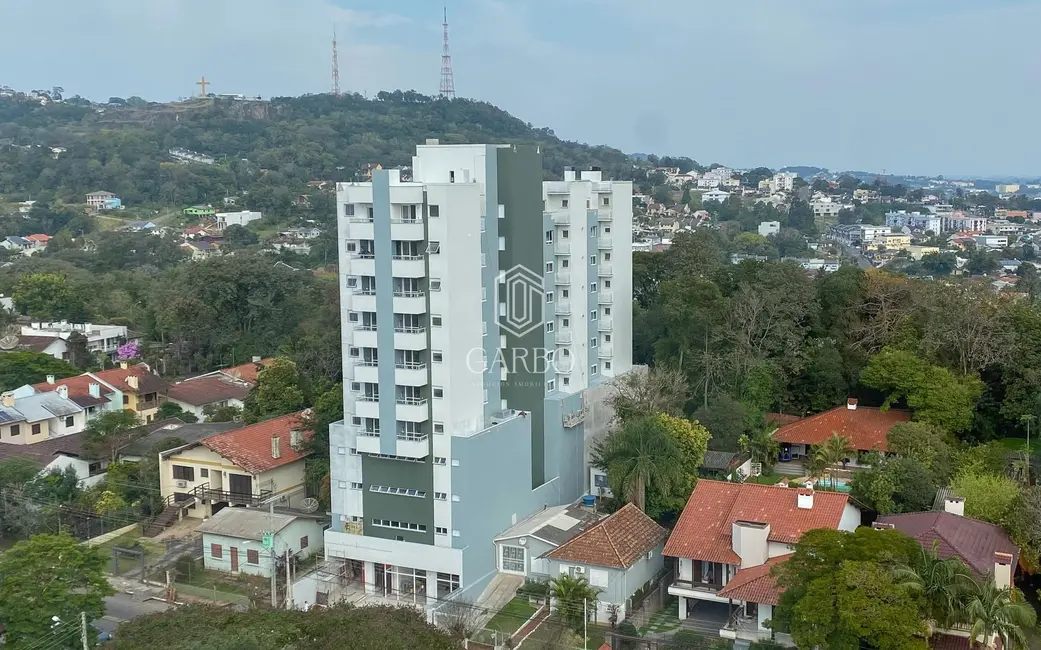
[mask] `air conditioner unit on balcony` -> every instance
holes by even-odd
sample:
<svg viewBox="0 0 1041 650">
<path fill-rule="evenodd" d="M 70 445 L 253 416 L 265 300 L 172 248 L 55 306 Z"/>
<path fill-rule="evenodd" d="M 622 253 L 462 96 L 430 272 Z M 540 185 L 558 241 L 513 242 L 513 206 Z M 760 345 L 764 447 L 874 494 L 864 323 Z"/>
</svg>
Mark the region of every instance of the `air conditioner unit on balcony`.
<svg viewBox="0 0 1041 650">
<path fill-rule="evenodd" d="M 185 480 L 176 480 L 175 483 L 175 487 L 180 488 L 186 488 L 187 486 L 187 481 Z"/>
</svg>

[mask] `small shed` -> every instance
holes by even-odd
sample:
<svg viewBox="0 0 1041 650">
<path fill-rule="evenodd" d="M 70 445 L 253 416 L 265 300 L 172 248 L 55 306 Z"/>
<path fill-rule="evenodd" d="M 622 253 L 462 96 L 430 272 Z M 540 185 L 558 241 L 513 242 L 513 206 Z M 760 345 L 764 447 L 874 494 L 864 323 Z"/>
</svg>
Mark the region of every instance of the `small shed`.
<svg viewBox="0 0 1041 650">
<path fill-rule="evenodd" d="M 322 521 L 316 517 L 240 507 L 226 507 L 215 514 L 196 529 L 203 537 L 204 565 L 206 569 L 234 573 L 242 573 L 270 577 L 273 566 L 278 566 L 275 557 L 284 559 L 288 550 L 289 556 L 301 560 L 322 549 L 324 532 Z M 271 535 L 272 546 L 266 547 L 264 543 L 266 535 Z"/>
</svg>

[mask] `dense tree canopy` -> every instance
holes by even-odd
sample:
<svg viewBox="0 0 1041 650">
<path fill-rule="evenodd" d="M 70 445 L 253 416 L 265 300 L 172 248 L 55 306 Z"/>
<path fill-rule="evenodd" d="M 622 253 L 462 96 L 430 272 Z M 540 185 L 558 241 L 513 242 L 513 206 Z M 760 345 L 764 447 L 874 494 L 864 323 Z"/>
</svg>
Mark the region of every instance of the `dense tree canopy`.
<svg viewBox="0 0 1041 650">
<path fill-rule="evenodd" d="M 48 375 L 53 375 L 59 379 L 74 376 L 81 373 L 79 369 L 68 363 L 45 354 L 33 352 L 8 352 L 0 354 L 0 391 L 12 390 L 24 385 L 40 383 L 46 381 Z"/>
</svg>

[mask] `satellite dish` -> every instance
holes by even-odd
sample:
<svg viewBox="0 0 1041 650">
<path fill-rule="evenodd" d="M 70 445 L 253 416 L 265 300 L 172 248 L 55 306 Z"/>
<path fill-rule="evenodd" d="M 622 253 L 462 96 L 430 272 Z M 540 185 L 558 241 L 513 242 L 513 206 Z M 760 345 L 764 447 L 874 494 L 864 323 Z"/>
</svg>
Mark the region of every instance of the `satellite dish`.
<svg viewBox="0 0 1041 650">
<path fill-rule="evenodd" d="M 319 507 L 319 502 L 317 498 L 312 497 L 308 497 L 303 499 L 301 503 L 302 510 L 307 513 L 312 513 L 317 511 Z"/>
<path fill-rule="evenodd" d="M 0 349 L 5 350 L 11 350 L 17 347 L 19 340 L 17 336 L 10 334 L 0 337 Z"/>
</svg>

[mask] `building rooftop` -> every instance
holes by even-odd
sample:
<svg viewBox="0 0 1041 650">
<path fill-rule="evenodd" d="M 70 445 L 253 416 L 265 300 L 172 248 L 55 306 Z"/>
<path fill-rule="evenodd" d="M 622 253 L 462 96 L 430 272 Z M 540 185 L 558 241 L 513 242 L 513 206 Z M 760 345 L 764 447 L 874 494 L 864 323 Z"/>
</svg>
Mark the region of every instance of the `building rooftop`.
<svg viewBox="0 0 1041 650">
<path fill-rule="evenodd" d="M 141 363 L 124 368 L 120 367 L 96 372 L 91 374 L 123 392 L 139 395 L 145 395 L 151 393 L 164 393 L 169 389 L 169 384 L 151 371 L 147 364 Z M 133 387 L 130 383 L 130 377 L 137 377 L 137 388 Z"/>
<path fill-rule="evenodd" d="M 704 459 L 700 468 L 712 470 L 729 470 L 738 458 L 738 454 L 734 452 L 718 451 L 709 450 L 705 452 Z"/>
<path fill-rule="evenodd" d="M 258 474 L 299 460 L 307 456 L 310 452 L 304 444 L 298 449 L 294 449 L 291 443 L 291 430 L 303 430 L 305 411 L 301 411 L 202 439 L 200 443 L 252 474 Z M 276 435 L 279 439 L 279 458 L 272 457 L 272 439 Z M 311 432 L 307 431 L 302 435 L 305 442 L 310 438 Z"/>
<path fill-rule="evenodd" d="M 579 503 L 546 508 L 528 517 L 507 529 L 495 538 L 495 540 L 531 536 L 555 546 L 565 543 L 592 525 L 602 517 L 591 508 L 583 506 Z"/>
<path fill-rule="evenodd" d="M 847 438 L 854 449 L 867 451 L 872 450 L 885 451 L 887 447 L 886 436 L 888 432 L 895 424 L 910 421 L 911 412 L 893 409 L 883 410 L 878 408 L 857 406 L 855 400 L 850 400 L 851 404 L 837 407 L 782 426 L 774 432 L 774 438 L 781 442 L 817 445 L 822 444 L 835 434 Z"/>
<path fill-rule="evenodd" d="M 630 502 L 609 516 L 601 520 L 570 540 L 545 554 L 545 558 L 576 562 L 597 566 L 627 569 L 664 540 L 668 532 Z"/>
<path fill-rule="evenodd" d="M 732 525 L 736 520 L 770 524 L 769 541 L 791 544 L 797 542 L 806 531 L 819 528 L 837 529 L 849 498 L 847 494 L 834 492 L 813 492 L 812 507 L 798 508 L 798 489 L 745 483 L 733 483 L 701 479 L 696 485 L 664 549 L 664 555 L 739 565 L 740 559 L 732 548 Z"/>
<path fill-rule="evenodd" d="M 782 590 L 771 575 L 771 571 L 773 567 L 789 559 L 791 554 L 771 558 L 765 563 L 758 566 L 740 569 L 716 595 L 730 599 L 765 604 L 775 605 L 779 603 Z"/>
<path fill-rule="evenodd" d="M 223 374 L 234 379 L 239 379 L 252 384 L 256 383 L 259 373 L 262 369 L 274 361 L 274 358 L 266 358 L 227 368 L 220 371 Z"/>
<path fill-rule="evenodd" d="M 57 417 L 67 417 L 83 412 L 83 408 L 71 400 L 61 397 L 57 392 L 37 393 L 32 387 L 27 385 L 13 391 L 14 401 L 12 406 L 0 406 L 5 418 L 4 422 L 16 422 L 20 421 L 37 422 Z"/>
<path fill-rule="evenodd" d="M 61 379 L 57 379 L 52 383 L 46 381 L 31 386 L 38 392 L 43 393 L 56 391 L 61 386 L 67 387 L 69 399 L 84 408 L 108 403 L 110 397 L 114 392 L 110 387 L 87 374 L 77 376 Z M 90 384 L 98 384 L 98 398 L 90 395 Z"/>
<path fill-rule="evenodd" d="M 24 459 L 32 462 L 42 469 L 51 463 L 58 454 L 76 457 L 85 457 L 84 446 L 85 434 L 81 432 L 42 441 L 34 444 L 15 445 L 11 444 L 0 444 L 0 462 L 16 458 Z"/>
<path fill-rule="evenodd" d="M 181 439 L 186 444 L 196 443 L 205 438 L 221 433 L 245 427 L 242 422 L 222 422 L 186 423 L 176 418 L 169 418 L 140 427 L 141 436 L 126 446 L 120 449 L 120 454 L 128 456 L 143 456 L 151 452 L 152 446 L 163 439 L 174 437 Z"/>
<path fill-rule="evenodd" d="M 196 528 L 196 532 L 213 534 L 236 538 L 261 541 L 266 533 L 277 533 L 293 523 L 299 517 L 280 513 L 273 513 L 262 509 L 227 507 L 222 509 Z"/>
<path fill-rule="evenodd" d="M 241 401 L 245 399 L 250 389 L 250 384 L 242 381 L 237 381 L 221 374 L 205 376 L 180 382 L 170 386 L 167 395 L 168 399 L 173 400 L 194 406 L 204 406 L 233 399 Z"/>
<path fill-rule="evenodd" d="M 995 552 L 1012 555 L 1014 568 L 1018 560 L 1020 551 L 1000 526 L 947 512 L 930 511 L 880 516 L 875 524 L 888 524 L 918 541 L 925 548 L 931 551 L 935 543 L 938 555 L 942 558 L 956 557 L 962 560 L 977 574 L 986 575 L 994 570 Z"/>
</svg>

